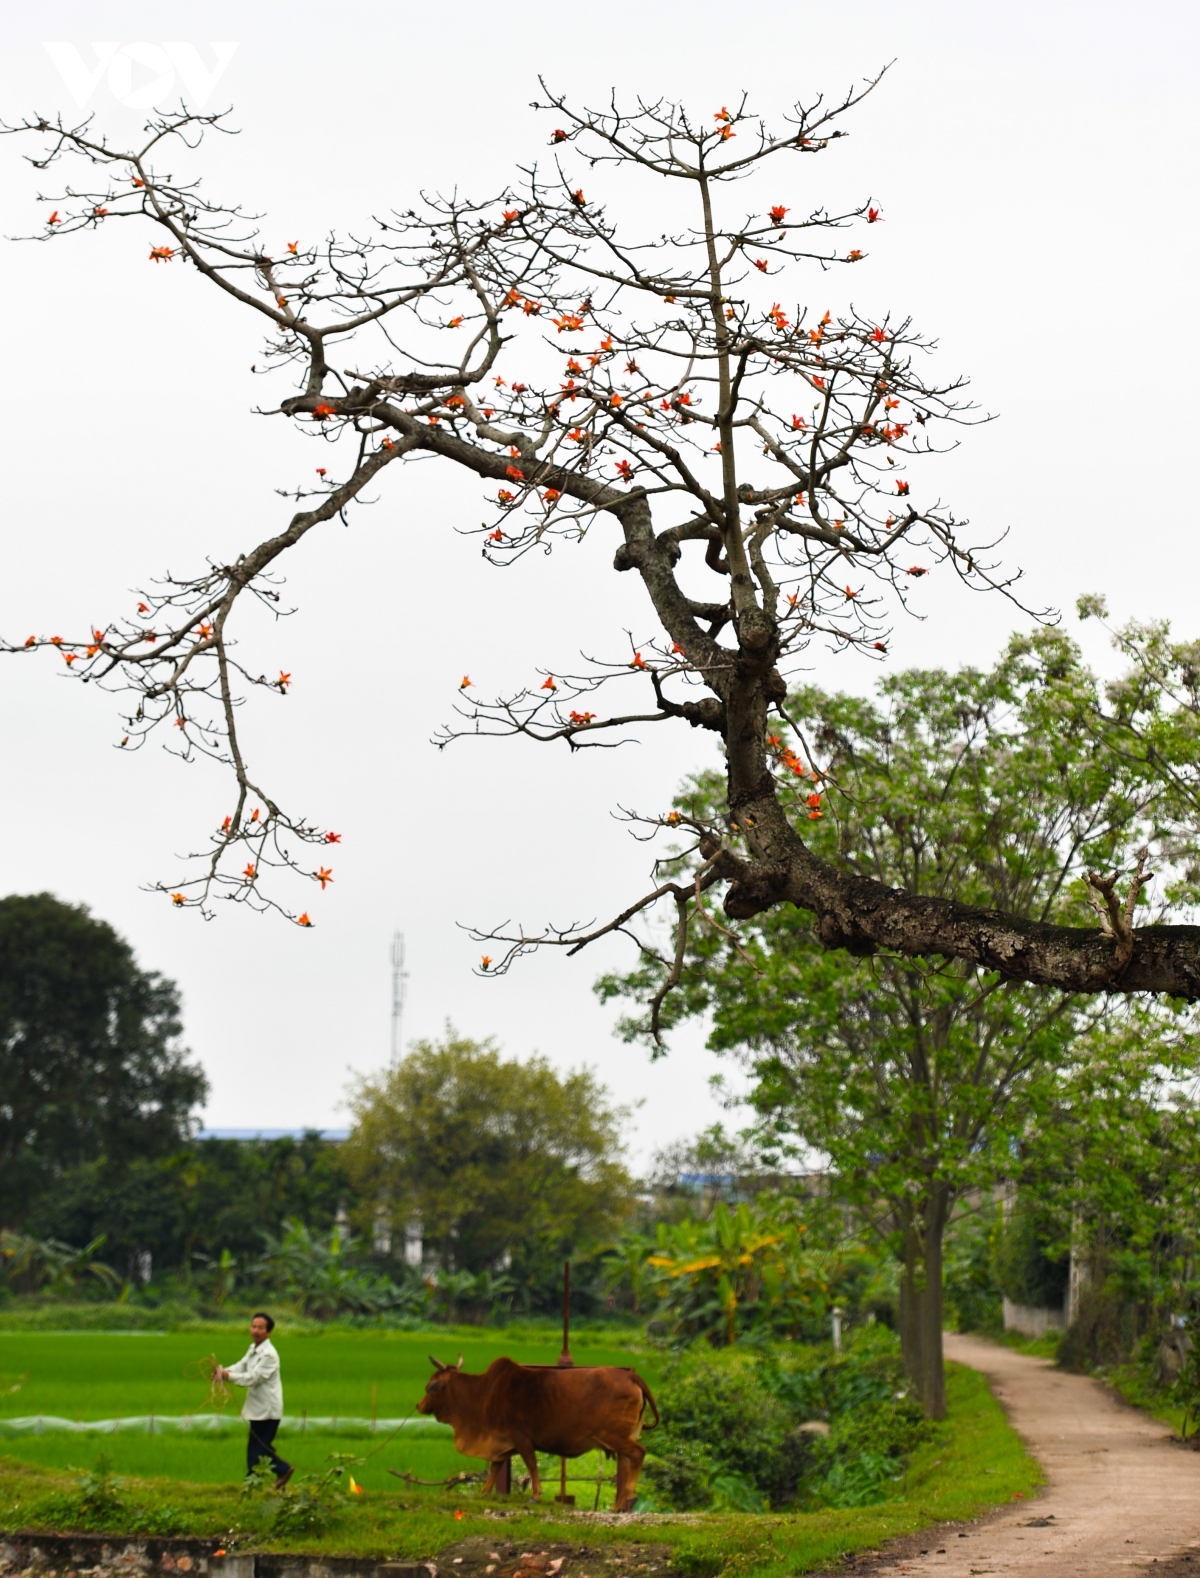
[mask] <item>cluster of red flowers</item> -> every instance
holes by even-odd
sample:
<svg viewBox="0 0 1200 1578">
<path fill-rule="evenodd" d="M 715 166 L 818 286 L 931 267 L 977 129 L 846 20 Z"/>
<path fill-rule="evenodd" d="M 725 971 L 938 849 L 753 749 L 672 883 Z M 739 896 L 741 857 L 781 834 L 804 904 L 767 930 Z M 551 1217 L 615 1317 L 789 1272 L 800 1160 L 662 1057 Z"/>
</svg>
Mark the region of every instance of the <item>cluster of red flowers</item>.
<svg viewBox="0 0 1200 1578">
<path fill-rule="evenodd" d="M 810 776 L 816 781 L 818 777 L 817 771 L 806 768 L 791 748 L 782 744 L 780 736 L 772 734 L 767 736 L 766 743 L 774 755 L 777 764 L 799 778 Z M 819 790 L 815 790 L 806 797 L 809 819 L 819 819 L 822 815 L 822 795 Z"/>
</svg>

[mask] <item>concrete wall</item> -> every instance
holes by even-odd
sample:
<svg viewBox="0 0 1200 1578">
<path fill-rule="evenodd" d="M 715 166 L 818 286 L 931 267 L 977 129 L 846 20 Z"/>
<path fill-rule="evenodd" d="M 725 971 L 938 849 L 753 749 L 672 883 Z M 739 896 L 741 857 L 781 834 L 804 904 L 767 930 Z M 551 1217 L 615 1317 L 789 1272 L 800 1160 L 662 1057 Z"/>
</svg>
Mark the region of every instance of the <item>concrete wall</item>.
<svg viewBox="0 0 1200 1578">
<path fill-rule="evenodd" d="M 1029 1307 L 1016 1304 L 1004 1297 L 1003 1304 L 1003 1322 L 1005 1330 L 1014 1330 L 1029 1337 L 1039 1337 L 1050 1331 L 1061 1331 L 1066 1329 L 1067 1323 L 1065 1312 L 1061 1307 Z"/>
<path fill-rule="evenodd" d="M 0 1535 L 0 1578 L 73 1578 L 85 1571 L 89 1578 L 206 1578 L 438 1578 L 434 1562 L 404 1562 L 378 1563 L 369 1559 L 294 1556 L 281 1553 L 227 1553 L 215 1539 L 163 1538 L 126 1539 L 110 1535 L 45 1535 L 16 1533 Z"/>
</svg>

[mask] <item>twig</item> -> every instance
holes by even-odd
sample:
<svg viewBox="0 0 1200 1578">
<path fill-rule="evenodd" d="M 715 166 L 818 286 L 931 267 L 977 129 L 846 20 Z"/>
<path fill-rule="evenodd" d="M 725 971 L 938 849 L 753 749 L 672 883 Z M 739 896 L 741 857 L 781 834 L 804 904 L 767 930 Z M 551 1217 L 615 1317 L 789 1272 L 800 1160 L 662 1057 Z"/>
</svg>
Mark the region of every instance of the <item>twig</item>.
<svg viewBox="0 0 1200 1578">
<path fill-rule="evenodd" d="M 1140 892 L 1154 874 L 1145 868 L 1149 854 L 1148 848 L 1142 847 L 1136 854 L 1136 865 L 1123 906 L 1116 895 L 1115 888 L 1121 872 L 1114 872 L 1105 877 L 1089 870 L 1085 874 L 1089 902 L 1098 915 L 1102 932 L 1114 941 L 1113 980 L 1118 980 L 1132 958 L 1134 940 L 1133 915 Z"/>
</svg>

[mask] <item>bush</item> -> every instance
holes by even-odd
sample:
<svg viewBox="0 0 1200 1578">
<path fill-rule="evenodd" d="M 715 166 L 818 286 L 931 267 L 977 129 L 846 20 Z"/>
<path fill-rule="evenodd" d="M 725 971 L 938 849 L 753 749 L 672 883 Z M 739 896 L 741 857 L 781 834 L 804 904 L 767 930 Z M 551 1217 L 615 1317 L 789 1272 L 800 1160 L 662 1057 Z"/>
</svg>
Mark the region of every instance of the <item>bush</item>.
<svg viewBox="0 0 1200 1578">
<path fill-rule="evenodd" d="M 1030 1307 L 1062 1307 L 1069 1274 L 1069 1255 L 1049 1253 L 1044 1246 L 1056 1236 L 1056 1230 L 1048 1215 L 1026 1196 L 1020 1195 L 998 1238 L 995 1254 L 995 1276 L 1000 1292 L 1014 1303 Z"/>
<path fill-rule="evenodd" d="M 274 1471 L 266 1459 L 260 1460 L 246 1477 L 242 1492 L 249 1500 L 260 1502 L 260 1520 L 270 1533 L 281 1535 L 321 1534 L 344 1514 L 348 1506 L 348 1498 L 341 1482 L 348 1466 L 359 1464 L 362 1460 L 352 1455 L 336 1453 L 327 1456 L 328 1467 L 319 1474 L 305 1474 L 283 1487 L 276 1486 Z"/>
<path fill-rule="evenodd" d="M 994 1262 L 997 1232 L 995 1216 L 989 1219 L 979 1212 L 966 1212 L 952 1222 L 946 1236 L 944 1270 L 944 1292 L 948 1324 L 960 1331 L 999 1331 L 1002 1326 L 1001 1294 L 996 1284 Z"/>
<path fill-rule="evenodd" d="M 901 1475 L 907 1456 L 936 1430 L 904 1390 L 896 1337 L 884 1328 L 866 1327 L 855 1333 L 846 1352 L 835 1354 L 830 1347 L 764 1347 L 754 1351 L 694 1351 L 658 1389 L 663 1433 L 654 1437 L 644 1473 L 653 1502 L 682 1510 L 705 1506 L 753 1510 L 791 1506 L 858 1506 L 884 1500 Z M 830 1423 L 828 1436 L 801 1427 L 817 1420 Z"/>
<path fill-rule="evenodd" d="M 690 1510 L 706 1508 L 711 1504 L 713 1463 L 708 1452 L 699 1442 L 684 1440 L 667 1440 L 657 1454 L 646 1459 L 642 1478 L 654 1501 L 677 1510 Z"/>
<path fill-rule="evenodd" d="M 83 1524 L 103 1523 L 114 1514 L 126 1510 L 126 1504 L 120 1493 L 125 1482 L 113 1474 L 111 1459 L 103 1452 L 98 1455 L 94 1468 L 83 1474 L 78 1482 L 78 1511 Z"/>
<path fill-rule="evenodd" d="M 1137 1338 L 1137 1310 L 1116 1290 L 1106 1285 L 1082 1289 L 1076 1319 L 1061 1340 L 1057 1354 L 1058 1363 L 1066 1369 L 1083 1372 L 1120 1363 L 1131 1351 Z"/>
<path fill-rule="evenodd" d="M 706 1449 L 716 1469 L 737 1475 L 765 1489 L 764 1479 L 769 1478 L 771 1465 L 792 1423 L 787 1407 L 765 1386 L 754 1364 L 720 1365 L 711 1361 L 694 1363 L 688 1370 L 668 1380 L 659 1390 L 658 1399 L 665 1432 L 671 1443 L 686 1443 Z"/>
</svg>

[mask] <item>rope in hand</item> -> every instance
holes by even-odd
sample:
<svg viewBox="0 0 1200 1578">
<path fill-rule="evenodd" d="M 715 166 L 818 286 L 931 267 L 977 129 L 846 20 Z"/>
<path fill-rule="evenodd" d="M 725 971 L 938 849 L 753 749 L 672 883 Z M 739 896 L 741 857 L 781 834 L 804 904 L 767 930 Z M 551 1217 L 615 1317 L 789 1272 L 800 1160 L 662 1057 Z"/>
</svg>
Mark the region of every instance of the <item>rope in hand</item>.
<svg viewBox="0 0 1200 1578">
<path fill-rule="evenodd" d="M 208 1381 L 207 1408 L 219 1414 L 229 1405 L 233 1398 L 233 1394 L 223 1377 L 221 1363 L 215 1353 L 184 1365 L 184 1378 Z"/>
</svg>

